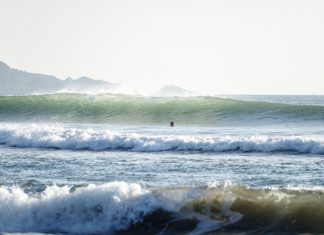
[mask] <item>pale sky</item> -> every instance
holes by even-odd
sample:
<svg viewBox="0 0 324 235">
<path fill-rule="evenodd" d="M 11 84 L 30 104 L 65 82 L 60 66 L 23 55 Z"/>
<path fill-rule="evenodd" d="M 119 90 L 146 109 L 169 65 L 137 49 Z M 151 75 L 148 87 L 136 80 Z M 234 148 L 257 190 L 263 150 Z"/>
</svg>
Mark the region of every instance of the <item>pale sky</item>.
<svg viewBox="0 0 324 235">
<path fill-rule="evenodd" d="M 206 94 L 324 94 L 324 0 L 162 0 L 0 0 L 0 60 L 15 68 L 27 71 L 54 75 L 61 78 L 85 76 L 119 83 L 149 91 L 166 84 L 172 84 Z"/>
</svg>

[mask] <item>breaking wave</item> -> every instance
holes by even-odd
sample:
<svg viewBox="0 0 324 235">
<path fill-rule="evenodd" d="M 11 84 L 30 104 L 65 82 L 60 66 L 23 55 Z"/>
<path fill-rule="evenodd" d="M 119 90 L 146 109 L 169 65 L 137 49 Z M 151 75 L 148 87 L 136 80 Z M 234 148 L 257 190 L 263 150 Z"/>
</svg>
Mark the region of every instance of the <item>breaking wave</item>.
<svg viewBox="0 0 324 235">
<path fill-rule="evenodd" d="M 145 136 L 134 133 L 120 133 L 107 130 L 100 130 L 77 128 L 69 128 L 57 125 L 39 125 L 5 124 L 0 127 L 0 144 L 13 147 L 30 148 L 47 148 L 71 150 L 82 150 L 99 151 L 112 150 L 142 152 L 178 151 L 221 152 L 231 151 L 254 152 L 285 152 L 290 151 L 300 153 L 324 154 L 324 138 L 318 137 L 286 136 L 245 136 L 241 137 L 237 136 L 191 136 L 173 135 Z"/>
<path fill-rule="evenodd" d="M 77 187 L 53 185 L 38 193 L 26 193 L 23 188 L 16 186 L 0 186 L 0 232 L 31 232 L 77 234 L 202 234 L 214 231 L 229 233 L 244 232 L 251 234 L 276 234 L 319 233 L 324 232 L 324 226 L 322 222 L 324 214 L 324 195 L 322 189 L 291 189 L 287 188 L 277 189 L 254 189 L 228 184 L 217 184 L 208 186 L 189 188 L 161 188 L 149 189 L 135 183 L 117 182 L 111 182 L 100 185 L 92 185 Z"/>
<path fill-rule="evenodd" d="M 110 94 L 94 95 L 70 94 L 55 94 L 53 95 L 15 96 L 0 96 L 0 121 L 31 121 L 74 122 L 101 123 L 162 124 L 168 123 L 172 120 L 179 124 L 215 125 L 230 124 L 249 122 L 257 123 L 258 121 L 263 124 L 268 121 L 272 122 L 291 121 L 324 121 L 324 106 L 308 105 L 295 105 L 271 103 L 251 101 L 243 101 L 225 98 L 209 97 L 168 97 L 170 98 L 134 96 Z"/>
<path fill-rule="evenodd" d="M 77 189 L 71 193 L 71 187 L 66 186 L 60 187 L 55 185 L 47 188 L 40 195 L 28 195 L 20 187 L 0 187 L 0 231 L 5 232 L 57 232 L 80 233 L 101 233 L 117 231 L 128 228 L 130 225 L 141 221 L 142 217 L 156 209 L 158 205 L 156 200 L 148 190 L 143 189 L 140 185 L 117 182 L 99 186 L 91 185 Z"/>
</svg>

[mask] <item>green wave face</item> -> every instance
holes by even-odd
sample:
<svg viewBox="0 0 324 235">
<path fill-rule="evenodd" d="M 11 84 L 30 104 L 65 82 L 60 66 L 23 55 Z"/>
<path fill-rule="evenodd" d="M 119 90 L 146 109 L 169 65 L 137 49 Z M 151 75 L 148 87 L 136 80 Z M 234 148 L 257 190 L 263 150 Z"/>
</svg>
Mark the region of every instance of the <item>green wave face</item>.
<svg viewBox="0 0 324 235">
<path fill-rule="evenodd" d="M 293 105 L 258 102 L 243 101 L 214 97 L 164 98 L 107 94 L 101 95 L 61 94 L 53 95 L 25 96 L 4 96 L 0 97 L 0 121 L 31 121 L 64 122 L 110 123 L 149 124 L 164 124 L 173 121 L 179 124 L 213 125 L 228 124 L 247 122 L 255 123 L 290 121 L 319 121 L 324 120 L 324 106 L 298 105 Z"/>
</svg>

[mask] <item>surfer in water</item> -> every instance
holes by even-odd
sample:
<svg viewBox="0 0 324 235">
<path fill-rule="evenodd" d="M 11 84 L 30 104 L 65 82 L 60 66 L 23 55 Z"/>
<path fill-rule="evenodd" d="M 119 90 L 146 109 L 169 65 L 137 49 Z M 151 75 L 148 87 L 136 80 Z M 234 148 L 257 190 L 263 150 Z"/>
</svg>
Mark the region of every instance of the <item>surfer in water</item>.
<svg viewBox="0 0 324 235">
<path fill-rule="evenodd" d="M 171 128 L 172 127 L 174 127 L 174 122 L 172 120 L 170 123 Z"/>
</svg>

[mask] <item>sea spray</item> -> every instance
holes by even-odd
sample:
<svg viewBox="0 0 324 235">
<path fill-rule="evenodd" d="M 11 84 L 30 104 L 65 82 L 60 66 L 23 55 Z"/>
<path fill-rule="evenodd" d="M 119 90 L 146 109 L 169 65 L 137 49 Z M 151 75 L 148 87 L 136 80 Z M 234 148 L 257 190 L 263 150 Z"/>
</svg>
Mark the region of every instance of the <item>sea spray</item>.
<svg viewBox="0 0 324 235">
<path fill-rule="evenodd" d="M 10 187 L 0 186 L 0 232 L 49 232 L 54 233 L 58 232 L 62 233 L 110 233 L 128 228 L 132 224 L 140 222 L 146 214 L 150 213 L 159 207 L 158 203 L 150 191 L 143 189 L 139 184 L 130 184 L 123 182 L 113 182 L 98 186 L 90 185 L 86 187 L 78 188 L 73 192 L 69 186 L 59 187 L 55 185 L 47 187 L 41 194 L 35 195 L 28 195 L 19 187 Z"/>
</svg>

